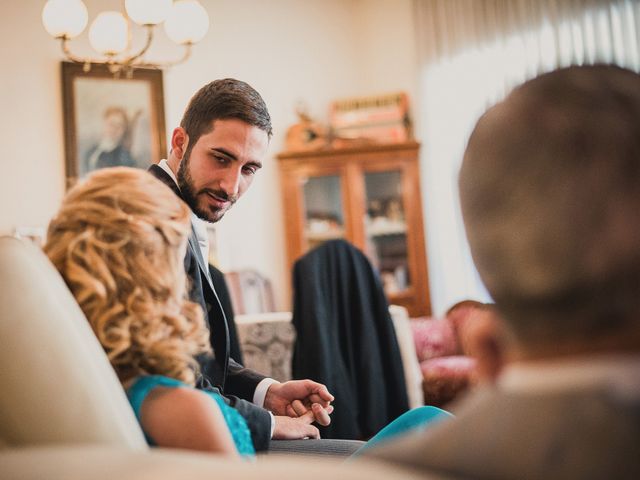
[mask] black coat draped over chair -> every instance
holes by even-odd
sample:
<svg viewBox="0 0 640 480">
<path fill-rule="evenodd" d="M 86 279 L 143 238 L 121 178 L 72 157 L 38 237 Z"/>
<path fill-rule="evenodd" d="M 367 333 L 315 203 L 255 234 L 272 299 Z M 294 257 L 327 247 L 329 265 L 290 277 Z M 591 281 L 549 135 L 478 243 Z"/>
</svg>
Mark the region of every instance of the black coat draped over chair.
<svg viewBox="0 0 640 480">
<path fill-rule="evenodd" d="M 334 240 L 325 243 L 303 256 L 295 263 L 293 273 L 294 301 L 292 321 L 297 333 L 292 362 L 293 378 L 309 378 L 325 384 L 335 397 L 331 426 L 321 428 L 322 438 L 367 439 L 392 420 L 409 409 L 401 357 L 388 305 L 379 276 L 363 253 L 348 242 L 341 240 Z"/>
</svg>

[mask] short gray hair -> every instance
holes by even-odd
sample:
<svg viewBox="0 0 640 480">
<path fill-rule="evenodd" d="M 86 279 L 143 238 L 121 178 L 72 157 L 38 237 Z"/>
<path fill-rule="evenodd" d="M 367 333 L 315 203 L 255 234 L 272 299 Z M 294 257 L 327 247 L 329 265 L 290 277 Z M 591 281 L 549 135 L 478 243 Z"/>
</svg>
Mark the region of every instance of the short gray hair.
<svg viewBox="0 0 640 480">
<path fill-rule="evenodd" d="M 469 140 L 459 178 L 462 210 L 473 257 L 480 274 L 503 316 L 522 342 L 559 338 L 585 338 L 629 327 L 630 321 L 638 322 L 640 310 L 640 75 L 616 66 L 597 65 L 565 68 L 539 76 L 514 90 L 506 100 L 489 110 L 479 121 Z"/>
</svg>

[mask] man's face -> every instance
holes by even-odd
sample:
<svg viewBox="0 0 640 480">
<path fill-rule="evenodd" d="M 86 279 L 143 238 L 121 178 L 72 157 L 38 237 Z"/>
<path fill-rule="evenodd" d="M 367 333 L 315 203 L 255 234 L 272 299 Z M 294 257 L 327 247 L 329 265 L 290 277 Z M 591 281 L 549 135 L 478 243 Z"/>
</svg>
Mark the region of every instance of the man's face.
<svg viewBox="0 0 640 480">
<path fill-rule="evenodd" d="M 257 127 L 236 119 L 226 119 L 224 120 L 215 120 L 211 131 L 202 135 L 194 145 L 189 144 L 181 161 L 177 176 L 179 186 L 184 199 L 198 217 L 209 222 L 216 222 L 222 218 L 226 212 L 249 187 L 255 174 L 262 166 L 262 161 L 266 154 L 268 146 L 268 136 L 266 132 Z"/>
<path fill-rule="evenodd" d="M 126 120 L 122 113 L 113 112 L 105 117 L 104 122 L 104 137 L 111 141 L 117 145 L 121 140 L 124 135 L 126 128 Z"/>
</svg>

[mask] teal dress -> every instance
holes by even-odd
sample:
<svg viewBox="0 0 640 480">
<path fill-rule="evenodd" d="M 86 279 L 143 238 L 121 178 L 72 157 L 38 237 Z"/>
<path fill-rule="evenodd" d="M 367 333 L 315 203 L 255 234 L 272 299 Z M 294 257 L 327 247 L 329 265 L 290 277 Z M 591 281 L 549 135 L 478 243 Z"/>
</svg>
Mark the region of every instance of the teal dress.
<svg viewBox="0 0 640 480">
<path fill-rule="evenodd" d="M 255 455 L 255 450 L 251 438 L 250 432 L 245 420 L 240 413 L 225 403 L 221 396 L 213 392 L 201 390 L 204 393 L 210 396 L 216 403 L 220 409 L 238 451 L 241 455 L 250 456 Z M 154 388 L 159 387 L 177 388 L 181 387 L 194 388 L 178 380 L 169 377 L 158 375 L 139 376 L 126 392 L 130 403 L 141 426 L 141 409 L 143 402 L 146 397 Z M 152 438 L 145 432 L 145 436 L 149 445 L 155 446 L 156 445 Z"/>
<path fill-rule="evenodd" d="M 405 434 L 425 429 L 439 422 L 454 417 L 451 413 L 433 406 L 422 406 L 408 411 L 391 422 L 383 428 L 375 435 L 366 442 L 362 447 L 352 454 L 352 458 L 358 456 L 365 451 L 371 448 L 379 446 L 393 439 L 400 437 Z"/>
</svg>

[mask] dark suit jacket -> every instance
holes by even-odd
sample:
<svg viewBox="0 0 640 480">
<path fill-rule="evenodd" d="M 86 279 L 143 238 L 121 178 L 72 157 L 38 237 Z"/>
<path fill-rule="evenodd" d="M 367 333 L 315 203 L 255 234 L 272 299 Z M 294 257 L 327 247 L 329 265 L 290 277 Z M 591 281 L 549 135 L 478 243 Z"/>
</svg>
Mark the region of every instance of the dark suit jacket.
<svg viewBox="0 0 640 480">
<path fill-rule="evenodd" d="M 189 239 L 185 261 L 185 270 L 191 282 L 191 299 L 202 306 L 210 333 L 210 342 L 215 356 L 202 356 L 198 359 L 203 375 L 198 388 L 210 389 L 222 394 L 228 403 L 240 412 L 249 425 L 256 450 L 268 450 L 271 433 L 271 415 L 264 409 L 256 406 L 250 402 L 258 383 L 265 377 L 237 363 L 229 354 L 230 348 L 228 323 L 216 291 L 207 273 L 208 264 L 202 256 L 194 230 Z M 153 164 L 148 171 L 172 189 L 181 200 L 180 190 L 173 180 L 163 169 Z"/>
<path fill-rule="evenodd" d="M 297 332 L 292 363 L 293 378 L 312 378 L 326 385 L 335 398 L 331 424 L 320 428 L 323 438 L 346 439 L 367 439 L 409 408 L 401 356 L 387 302 L 379 277 L 364 254 L 351 244 L 342 240 L 335 240 L 324 243 L 298 260 L 294 266 L 294 303 L 292 320 Z"/>
<path fill-rule="evenodd" d="M 242 353 L 236 326 L 234 312 L 231 298 L 225 278 L 224 273 L 214 266 L 209 263 L 209 270 L 214 288 L 217 294 L 223 311 L 227 320 L 227 324 L 229 331 L 229 347 L 230 357 L 234 359 L 237 363 L 243 364 Z"/>
<path fill-rule="evenodd" d="M 424 431 L 370 450 L 366 455 L 424 472 L 446 474 L 447 478 L 579 480 L 598 479 L 640 479 L 640 391 L 619 390 L 609 385 L 595 385 L 550 392 L 504 392 L 489 389 L 477 392 L 461 404 L 456 412 L 456 418 L 431 427 Z"/>
</svg>

